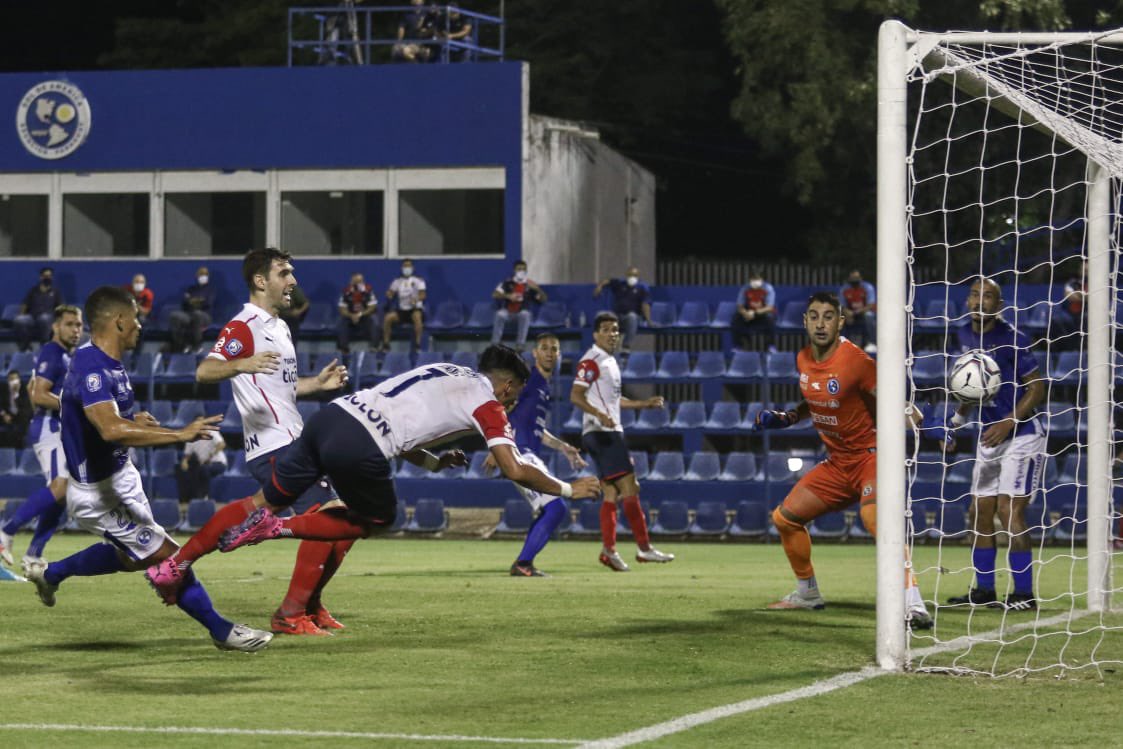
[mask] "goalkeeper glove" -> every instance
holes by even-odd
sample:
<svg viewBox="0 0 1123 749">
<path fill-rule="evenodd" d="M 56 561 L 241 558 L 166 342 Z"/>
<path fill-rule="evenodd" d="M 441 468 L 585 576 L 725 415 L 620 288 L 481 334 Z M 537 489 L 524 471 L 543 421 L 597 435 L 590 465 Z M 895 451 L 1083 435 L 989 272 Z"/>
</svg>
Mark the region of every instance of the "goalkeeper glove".
<svg viewBox="0 0 1123 749">
<path fill-rule="evenodd" d="M 757 432 L 768 429 L 780 429 L 788 427 L 794 423 L 793 411 L 760 410 L 756 415 L 754 420 L 753 431 Z"/>
</svg>

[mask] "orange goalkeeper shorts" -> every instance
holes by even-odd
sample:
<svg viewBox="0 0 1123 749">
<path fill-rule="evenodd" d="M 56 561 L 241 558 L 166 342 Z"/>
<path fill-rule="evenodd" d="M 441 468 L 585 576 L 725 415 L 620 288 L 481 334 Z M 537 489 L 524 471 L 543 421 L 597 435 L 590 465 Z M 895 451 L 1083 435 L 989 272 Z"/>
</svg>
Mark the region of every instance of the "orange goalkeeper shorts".
<svg viewBox="0 0 1123 749">
<path fill-rule="evenodd" d="M 793 489 L 792 494 L 803 488 L 825 502 L 832 511 L 845 508 L 857 501 L 864 503 L 876 501 L 877 492 L 876 483 L 876 453 L 863 451 L 841 455 L 832 455 L 803 476 Z"/>
</svg>

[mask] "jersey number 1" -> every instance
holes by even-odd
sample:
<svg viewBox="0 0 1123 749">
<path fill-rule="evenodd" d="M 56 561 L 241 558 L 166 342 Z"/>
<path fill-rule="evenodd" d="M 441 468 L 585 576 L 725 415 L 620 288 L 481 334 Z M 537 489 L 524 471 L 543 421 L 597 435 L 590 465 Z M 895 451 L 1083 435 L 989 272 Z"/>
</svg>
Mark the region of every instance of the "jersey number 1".
<svg viewBox="0 0 1123 749">
<path fill-rule="evenodd" d="M 416 375 L 405 380 L 390 390 L 381 394 L 386 397 L 394 397 L 418 382 L 435 378 L 448 376 L 448 373 L 438 368 L 427 368 L 423 374 Z"/>
</svg>

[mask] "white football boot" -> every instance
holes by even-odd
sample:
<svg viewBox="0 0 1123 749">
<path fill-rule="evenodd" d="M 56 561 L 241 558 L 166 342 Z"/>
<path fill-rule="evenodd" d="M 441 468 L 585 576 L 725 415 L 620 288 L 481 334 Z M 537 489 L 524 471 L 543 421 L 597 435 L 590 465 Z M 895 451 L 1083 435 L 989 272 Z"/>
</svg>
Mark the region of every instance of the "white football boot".
<svg viewBox="0 0 1123 749">
<path fill-rule="evenodd" d="M 247 652 L 247 653 L 256 652 L 265 648 L 275 636 L 271 632 L 254 629 L 247 625 L 235 624 L 226 639 L 222 641 L 212 638 L 212 641 L 219 650 Z"/>
<path fill-rule="evenodd" d="M 631 570 L 616 550 L 610 550 L 602 547 L 602 551 L 599 556 L 599 562 L 615 571 L 624 572 Z"/>
<path fill-rule="evenodd" d="M 58 589 L 58 585 L 50 584 L 45 578 L 45 573 L 48 567 L 48 563 L 41 561 L 35 561 L 28 564 L 24 571 L 26 576 L 29 581 L 35 584 L 39 598 L 44 605 L 52 608 L 56 602 L 55 593 Z"/>
<path fill-rule="evenodd" d="M 642 563 L 667 563 L 673 561 L 676 556 L 672 553 L 668 553 L 662 552 L 652 547 L 646 550 L 641 549 L 637 549 L 636 560 Z"/>
</svg>

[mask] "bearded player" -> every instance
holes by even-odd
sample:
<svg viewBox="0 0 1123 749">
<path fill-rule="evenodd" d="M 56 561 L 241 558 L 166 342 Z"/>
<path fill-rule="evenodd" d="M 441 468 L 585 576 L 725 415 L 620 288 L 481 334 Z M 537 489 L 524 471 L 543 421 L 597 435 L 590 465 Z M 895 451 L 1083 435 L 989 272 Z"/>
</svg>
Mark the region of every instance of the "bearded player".
<svg viewBox="0 0 1123 749">
<path fill-rule="evenodd" d="M 818 292 L 810 297 L 803 321 L 811 343 L 796 356 L 803 401 L 787 412 L 763 410 L 756 417 L 755 430 L 785 428 L 810 416 L 828 452 L 828 458 L 802 477 L 771 515 L 797 581 L 797 588 L 768 609 L 822 609 L 827 605 L 819 590 L 811 560 L 811 541 L 806 526 L 816 518 L 860 502 L 859 513 L 866 528 L 876 536 L 876 367 L 874 361 L 857 346 L 839 334 L 843 320 L 838 298 L 830 292 Z M 907 577 L 908 624 L 913 629 L 929 629 L 933 624 L 911 573 Z"/>
</svg>

